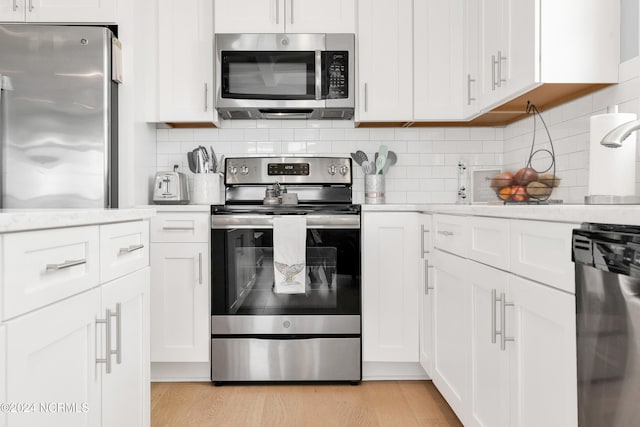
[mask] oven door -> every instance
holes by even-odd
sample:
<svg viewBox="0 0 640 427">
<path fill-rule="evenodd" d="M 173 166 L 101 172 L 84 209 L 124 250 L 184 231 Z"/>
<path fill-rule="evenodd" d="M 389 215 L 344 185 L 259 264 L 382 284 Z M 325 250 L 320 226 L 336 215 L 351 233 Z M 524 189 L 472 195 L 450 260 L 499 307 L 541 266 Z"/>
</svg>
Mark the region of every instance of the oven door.
<svg viewBox="0 0 640 427">
<path fill-rule="evenodd" d="M 213 316 L 246 316 L 246 322 L 252 322 L 250 316 L 295 316 L 312 315 L 359 316 L 361 312 L 360 265 L 360 216 L 351 214 L 339 215 L 307 214 L 306 255 L 306 294 L 278 294 L 274 292 L 273 236 L 272 215 L 254 215 L 213 215 L 212 220 L 212 238 L 211 243 L 212 271 L 211 304 Z"/>
</svg>

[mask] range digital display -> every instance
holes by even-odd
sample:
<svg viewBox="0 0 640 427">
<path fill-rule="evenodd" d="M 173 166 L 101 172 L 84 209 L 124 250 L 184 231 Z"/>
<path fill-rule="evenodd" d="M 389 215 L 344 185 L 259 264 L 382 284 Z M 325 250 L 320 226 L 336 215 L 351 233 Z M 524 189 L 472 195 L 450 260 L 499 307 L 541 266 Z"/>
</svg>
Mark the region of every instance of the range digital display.
<svg viewBox="0 0 640 427">
<path fill-rule="evenodd" d="M 309 163 L 268 163 L 268 175 L 271 176 L 294 175 L 298 175 L 309 176 Z"/>
</svg>

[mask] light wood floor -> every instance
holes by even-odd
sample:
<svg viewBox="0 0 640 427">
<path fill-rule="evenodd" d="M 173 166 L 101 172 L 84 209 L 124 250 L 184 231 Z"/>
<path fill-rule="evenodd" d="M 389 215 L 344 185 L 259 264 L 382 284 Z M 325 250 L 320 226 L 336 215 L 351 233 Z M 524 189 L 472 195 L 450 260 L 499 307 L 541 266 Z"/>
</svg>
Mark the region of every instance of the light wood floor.
<svg viewBox="0 0 640 427">
<path fill-rule="evenodd" d="M 167 426 L 305 426 L 391 426 L 396 427 L 415 426 L 441 427 L 462 425 L 430 381 L 368 381 L 356 386 L 348 385 L 227 385 L 215 387 L 209 383 L 152 383 L 151 388 L 151 423 L 152 427 Z"/>
</svg>

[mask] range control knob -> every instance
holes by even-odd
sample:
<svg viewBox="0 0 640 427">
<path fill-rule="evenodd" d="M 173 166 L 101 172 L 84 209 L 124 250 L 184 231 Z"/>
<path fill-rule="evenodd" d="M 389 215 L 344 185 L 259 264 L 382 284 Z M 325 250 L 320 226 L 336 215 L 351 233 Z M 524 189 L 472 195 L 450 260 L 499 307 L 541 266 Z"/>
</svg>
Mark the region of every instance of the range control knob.
<svg viewBox="0 0 640 427">
<path fill-rule="evenodd" d="M 349 170 L 349 168 L 345 165 L 341 165 L 339 169 L 339 173 L 343 176 L 346 176 L 348 174 Z"/>
<path fill-rule="evenodd" d="M 249 172 L 249 168 L 245 165 L 243 165 L 240 169 L 241 174 L 243 175 L 247 175 Z"/>
<path fill-rule="evenodd" d="M 328 167 L 328 171 L 329 175 L 335 175 L 337 171 L 337 170 L 336 166 L 332 164 Z"/>
<path fill-rule="evenodd" d="M 232 165 L 230 167 L 229 165 L 228 172 L 232 175 L 236 175 L 238 171 L 238 168 L 236 166 Z"/>
</svg>

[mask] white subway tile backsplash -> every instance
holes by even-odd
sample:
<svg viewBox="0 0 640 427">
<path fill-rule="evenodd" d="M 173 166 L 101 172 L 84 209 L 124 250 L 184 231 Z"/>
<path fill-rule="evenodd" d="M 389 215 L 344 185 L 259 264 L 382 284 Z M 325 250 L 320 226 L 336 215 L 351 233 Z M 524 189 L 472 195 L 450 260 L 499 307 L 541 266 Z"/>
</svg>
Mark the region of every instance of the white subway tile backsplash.
<svg viewBox="0 0 640 427">
<path fill-rule="evenodd" d="M 194 129 L 187 129 L 179 128 L 177 129 L 169 129 L 169 135 L 168 139 L 172 141 L 190 141 L 194 139 Z"/>
<path fill-rule="evenodd" d="M 244 139 L 250 141 L 268 141 L 270 132 L 268 129 L 260 128 L 255 128 L 251 129 L 244 129 Z"/>
<path fill-rule="evenodd" d="M 281 143 L 282 147 L 283 154 L 303 154 L 307 152 L 307 143 L 304 141 L 286 141 Z"/>
<path fill-rule="evenodd" d="M 320 139 L 320 133 L 318 129 L 310 128 L 306 128 L 302 129 L 294 129 L 294 140 L 299 140 L 314 141 Z"/>
<path fill-rule="evenodd" d="M 444 140 L 445 136 L 444 128 L 419 128 L 419 139 L 423 141 Z"/>
<path fill-rule="evenodd" d="M 395 132 L 393 128 L 373 128 L 369 130 L 370 135 L 368 139 L 379 141 L 393 141 L 395 138 Z"/>
<path fill-rule="evenodd" d="M 386 203 L 454 203 L 457 197 L 458 181 L 458 162 L 462 161 L 471 169 L 495 168 L 514 171 L 526 165 L 534 135 L 534 120 L 531 116 L 505 127 L 482 128 L 466 127 L 386 128 L 355 128 L 353 121 L 330 120 L 324 121 L 286 120 L 224 121 L 220 129 L 157 129 L 157 170 L 171 170 L 174 163 L 184 170 L 188 169 L 185 154 L 200 145 L 213 146 L 217 154 L 240 156 L 255 155 L 275 155 L 346 156 L 361 149 L 373 160 L 374 154 L 383 143 L 398 155 L 398 161 L 387 173 Z M 582 203 L 587 192 L 589 152 L 589 119 L 592 115 L 605 112 L 608 105 L 619 104 L 621 111 L 639 113 L 640 79 L 636 73 L 628 80 L 542 113 L 554 143 L 556 158 L 556 174 L 563 179 L 560 187 L 555 189 L 552 197 L 568 203 Z M 354 203 L 364 203 L 364 181 L 361 169 L 354 162 Z M 548 137 L 541 120 L 536 119 L 535 149 L 550 149 Z M 539 153 L 534 162 L 534 167 L 541 169 L 548 165 L 548 154 Z M 638 150 L 638 176 L 636 180 L 640 185 L 640 150 Z"/>
<path fill-rule="evenodd" d="M 335 129 L 331 128 L 327 129 L 323 128 L 319 130 L 319 138 L 317 139 L 330 141 L 345 140 L 345 133 L 344 129 Z"/>
<path fill-rule="evenodd" d="M 294 133 L 295 129 L 289 128 L 275 128 L 269 130 L 269 141 L 291 141 L 295 140 Z"/>
<path fill-rule="evenodd" d="M 450 128 L 445 128 L 445 140 L 455 140 L 457 141 L 462 140 L 470 140 L 470 128 L 464 127 L 454 127 Z"/>
<path fill-rule="evenodd" d="M 307 153 L 314 154 L 331 154 L 332 145 L 330 141 L 307 141 Z"/>
</svg>

